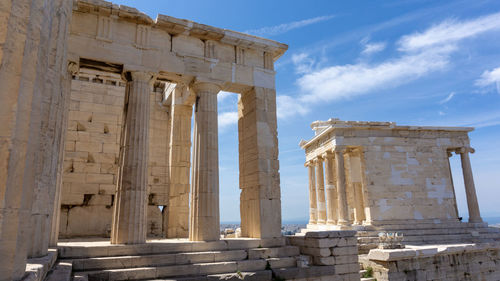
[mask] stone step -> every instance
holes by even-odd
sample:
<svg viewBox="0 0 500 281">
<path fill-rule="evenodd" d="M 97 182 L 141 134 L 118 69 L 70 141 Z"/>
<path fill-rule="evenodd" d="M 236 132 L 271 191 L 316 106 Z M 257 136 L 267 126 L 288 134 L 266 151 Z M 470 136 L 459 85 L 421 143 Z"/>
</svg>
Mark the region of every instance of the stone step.
<svg viewBox="0 0 500 281">
<path fill-rule="evenodd" d="M 145 244 L 127 245 L 113 245 L 108 241 L 64 241 L 58 243 L 59 258 L 64 258 L 68 259 L 73 258 L 105 257 L 116 256 L 124 256 L 145 255 L 190 252 L 217 251 L 237 250 L 254 248 L 279 247 L 287 245 L 284 236 L 279 238 L 257 239 L 250 238 L 222 239 L 220 241 L 204 242 L 195 242 L 182 239 L 166 239 L 149 241 Z"/>
<path fill-rule="evenodd" d="M 482 228 L 478 229 L 470 228 L 461 228 L 440 228 L 418 229 L 401 229 L 397 230 L 393 229 L 389 230 L 373 231 L 358 231 L 356 235 L 359 237 L 364 237 L 377 236 L 379 232 L 401 232 L 407 235 L 416 235 L 439 234 L 463 234 L 467 233 L 476 232 L 480 234 L 500 233 L 495 230 L 492 230 L 488 228 Z"/>
<path fill-rule="evenodd" d="M 453 222 L 438 222 L 440 221 L 432 222 L 415 222 L 395 223 L 391 224 L 388 220 L 382 225 L 372 225 L 373 230 L 394 229 L 421 229 L 444 228 L 469 228 L 474 229 L 483 228 L 487 228 L 487 223 L 477 223 L 457 222 L 459 221 Z"/>
<path fill-rule="evenodd" d="M 259 248 L 244 250 L 218 251 L 177 253 L 175 254 L 165 254 L 130 256 L 123 256 L 101 257 L 77 259 L 72 259 L 74 271 L 112 269 L 159 266 L 174 265 L 197 263 L 221 262 L 226 261 L 236 261 L 248 259 L 263 259 L 287 257 L 294 257 L 300 255 L 300 251 L 298 247 L 294 246 L 283 246 L 285 247 L 265 248 Z"/>
<path fill-rule="evenodd" d="M 50 271 L 45 279 L 45 281 L 71 281 L 72 266 L 72 262 L 70 261 L 58 261 L 52 270 Z"/>
<path fill-rule="evenodd" d="M 370 278 L 361 278 L 360 281 L 377 281 L 377 279 L 372 277 L 368 277 Z"/>
<path fill-rule="evenodd" d="M 234 261 L 224 262 L 202 263 L 197 263 L 182 265 L 176 265 L 152 267 L 125 268 L 119 269 L 110 269 L 94 271 L 80 272 L 74 272 L 75 276 L 87 275 L 89 281 L 120 280 L 133 280 L 152 279 L 178 277 L 200 276 L 204 276 L 216 274 L 234 274 L 240 272 L 252 272 L 263 271 L 267 268 L 288 268 L 296 266 L 296 262 L 295 257 L 284 257 L 279 258 Z"/>
<path fill-rule="evenodd" d="M 237 261 L 247 259 L 248 255 L 247 251 L 243 250 L 234 250 L 232 251 L 194 252 L 171 254 L 144 255 L 142 256 L 124 256 L 102 257 L 78 259 L 73 259 L 73 267 L 75 271 L 128 268 L 157 266 L 176 265 L 180 265 L 194 263 L 223 262 L 224 261 Z"/>
<path fill-rule="evenodd" d="M 248 281 L 272 281 L 272 270 L 262 270 L 264 271 L 246 272 L 242 272 L 223 274 L 214 274 L 202 276 L 184 277 L 179 278 L 157 279 L 150 279 L 144 281 L 216 281 L 220 280 L 229 281 L 239 281 L 243 280 Z"/>
</svg>

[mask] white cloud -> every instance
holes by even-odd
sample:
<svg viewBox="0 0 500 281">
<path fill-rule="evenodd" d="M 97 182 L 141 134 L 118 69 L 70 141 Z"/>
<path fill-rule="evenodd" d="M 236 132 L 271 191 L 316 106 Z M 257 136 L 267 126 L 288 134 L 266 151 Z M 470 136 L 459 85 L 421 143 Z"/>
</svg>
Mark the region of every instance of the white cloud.
<svg viewBox="0 0 500 281">
<path fill-rule="evenodd" d="M 304 102 L 311 103 L 332 101 L 341 98 L 346 98 L 364 94 L 371 91 L 400 85 L 416 79 L 429 73 L 430 72 L 442 69 L 448 64 L 449 60 L 448 56 L 455 49 L 452 45 L 439 48 L 431 49 L 417 54 L 405 55 L 399 58 L 372 65 L 363 63 L 348 65 L 341 65 L 324 68 L 305 75 L 298 79 L 298 84 L 304 94 L 300 99 Z"/>
<path fill-rule="evenodd" d="M 437 71 L 444 70 L 450 63 L 450 56 L 459 49 L 458 41 L 500 28 L 500 14 L 493 14 L 466 21 L 445 21 L 439 25 L 433 26 L 423 32 L 404 36 L 399 41 L 399 55 L 379 63 L 371 64 L 362 62 L 355 64 L 337 65 L 315 69 L 302 75 L 297 81 L 301 94 L 299 99 L 303 107 L 322 102 L 328 102 L 343 98 L 349 98 L 404 84 Z M 301 55 L 302 58 L 308 55 Z"/>
<path fill-rule="evenodd" d="M 223 112 L 218 115 L 218 126 L 220 130 L 222 130 L 226 128 L 237 124 L 238 122 L 238 112 Z"/>
<path fill-rule="evenodd" d="M 302 74 L 312 72 L 315 64 L 315 60 L 309 57 L 310 56 L 306 53 L 299 53 L 301 54 L 296 54 L 292 55 L 292 60 L 295 67 L 295 72 L 299 74 Z"/>
<path fill-rule="evenodd" d="M 451 92 L 447 97 L 439 102 L 440 104 L 444 104 L 448 102 L 454 97 L 456 93 L 455 92 Z"/>
<path fill-rule="evenodd" d="M 405 36 L 399 41 L 400 49 L 404 51 L 417 51 L 431 46 L 456 43 L 461 40 L 475 36 L 488 31 L 500 29 L 500 13 L 495 13 L 467 21 L 447 20 L 426 30 L 426 31 Z"/>
<path fill-rule="evenodd" d="M 220 91 L 217 95 L 217 99 L 219 103 L 224 101 L 225 100 L 229 97 L 234 96 L 232 95 L 236 95 L 235 93 L 223 91 Z"/>
<path fill-rule="evenodd" d="M 281 119 L 289 117 L 297 114 L 301 115 L 305 115 L 309 112 L 309 108 L 306 106 L 301 102 L 293 97 L 285 95 L 281 95 L 277 96 L 277 117 Z"/>
<path fill-rule="evenodd" d="M 386 47 L 387 46 L 386 42 L 370 43 L 365 43 L 361 42 L 364 46 L 364 48 L 362 52 L 360 52 L 364 55 L 370 55 L 379 52 L 383 51 Z"/>
<path fill-rule="evenodd" d="M 247 33 L 259 36 L 271 36 L 285 33 L 291 30 L 307 26 L 313 24 L 329 20 L 333 18 L 333 14 L 328 16 L 321 16 L 303 20 L 286 23 L 275 26 L 267 27 L 263 27 L 263 28 L 245 31 L 244 33 Z"/>
<path fill-rule="evenodd" d="M 499 67 L 489 71 L 487 70 L 483 72 L 483 73 L 480 78 L 475 81 L 475 84 L 480 87 L 487 87 L 492 85 L 496 86 L 497 92 L 500 93 L 500 67 Z"/>
</svg>

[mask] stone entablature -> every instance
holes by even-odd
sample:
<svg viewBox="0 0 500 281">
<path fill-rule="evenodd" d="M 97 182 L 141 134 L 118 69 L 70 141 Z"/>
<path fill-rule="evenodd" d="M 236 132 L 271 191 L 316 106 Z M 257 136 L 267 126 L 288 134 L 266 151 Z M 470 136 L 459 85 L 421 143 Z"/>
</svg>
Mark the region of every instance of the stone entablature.
<svg viewBox="0 0 500 281">
<path fill-rule="evenodd" d="M 205 25 L 160 14 L 155 20 L 133 8 L 104 1 L 94 1 L 82 0 L 75 3 L 69 41 L 69 58 L 77 62 L 80 58 L 123 64 L 124 70 L 149 70 L 155 72 L 160 77 L 176 80 L 180 78 L 190 80 L 194 77 L 213 80 L 221 84 L 222 90 L 239 92 L 248 90 L 253 86 L 275 89 L 274 80 L 275 73 L 273 63 L 288 49 L 287 45 L 270 40 L 238 32 Z"/>
<path fill-rule="evenodd" d="M 391 122 L 360 122 L 332 119 L 313 122 L 311 126 L 316 135 L 310 140 L 301 141 L 300 145 L 306 151 L 306 165 L 309 171 L 310 209 L 310 225 L 378 225 L 393 221 L 409 222 L 455 221 L 459 218 L 456 203 L 455 194 L 448 157 L 454 152 L 461 155 L 463 171 L 466 187 L 470 218 L 470 222 L 481 222 L 468 154 L 474 150 L 470 146 L 468 134 L 474 128 L 445 127 L 398 126 Z"/>
</svg>

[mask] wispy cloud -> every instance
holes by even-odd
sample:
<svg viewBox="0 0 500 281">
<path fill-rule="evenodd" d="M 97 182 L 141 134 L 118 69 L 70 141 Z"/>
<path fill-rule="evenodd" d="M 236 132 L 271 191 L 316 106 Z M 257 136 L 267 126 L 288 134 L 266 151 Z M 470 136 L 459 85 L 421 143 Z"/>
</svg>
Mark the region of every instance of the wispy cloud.
<svg viewBox="0 0 500 281">
<path fill-rule="evenodd" d="M 480 78 L 475 81 L 475 85 L 481 87 L 496 86 L 496 90 L 500 95 L 500 67 L 499 67 L 489 71 L 487 70 L 483 72 L 483 73 Z"/>
<path fill-rule="evenodd" d="M 451 92 L 447 97 L 439 102 L 439 104 L 444 104 L 448 102 L 454 97 L 456 93 L 455 92 Z"/>
<path fill-rule="evenodd" d="M 223 102 L 229 98 L 229 97 L 237 95 L 237 94 L 230 92 L 222 91 L 217 94 L 217 99 L 219 103 Z"/>
<path fill-rule="evenodd" d="M 320 16 L 308 19 L 286 23 L 274 26 L 260 28 L 260 29 L 249 30 L 244 32 L 258 36 L 272 36 L 281 34 L 285 33 L 294 29 L 300 28 L 317 23 L 326 21 L 335 17 L 332 14 L 327 16 Z"/>
<path fill-rule="evenodd" d="M 445 126 L 464 126 L 469 127 L 482 128 L 500 125 L 500 112 L 496 111 L 485 111 L 487 112 L 482 112 L 474 114 L 466 115 L 462 115 L 458 118 L 455 117 L 447 119 L 442 119 L 438 120 L 428 125 L 440 126 L 444 125 Z"/>
<path fill-rule="evenodd" d="M 238 112 L 223 112 L 218 115 L 218 126 L 220 130 L 222 130 L 226 128 L 237 124 L 238 122 Z"/>
<path fill-rule="evenodd" d="M 495 13 L 467 21 L 447 20 L 426 30 L 426 31 L 405 36 L 400 41 L 400 49 L 404 51 L 418 51 L 428 47 L 443 44 L 452 44 L 464 39 L 472 37 L 488 31 L 500 29 L 500 13 Z"/>
<path fill-rule="evenodd" d="M 289 117 L 297 114 L 302 115 L 306 115 L 309 111 L 309 107 L 305 105 L 300 101 L 293 97 L 286 95 L 278 95 L 277 98 L 277 117 L 281 119 Z"/>
<path fill-rule="evenodd" d="M 301 100 L 304 102 L 327 102 L 343 98 L 353 97 L 375 91 L 390 86 L 394 87 L 414 80 L 431 72 L 442 69 L 448 65 L 449 61 L 449 54 L 456 49 L 452 45 L 439 48 L 433 48 L 417 54 L 406 55 L 377 64 L 366 64 L 364 63 L 332 66 L 321 69 L 305 75 L 298 79 L 298 84 L 303 93 Z"/>
<path fill-rule="evenodd" d="M 297 81 L 301 95 L 296 98 L 305 109 L 313 104 L 332 101 L 343 98 L 349 98 L 370 93 L 374 93 L 378 90 L 399 86 L 434 72 L 445 70 L 450 64 L 450 58 L 459 48 L 460 41 L 469 38 L 491 31 L 500 29 L 500 13 L 497 13 L 465 21 L 447 20 L 424 31 L 403 36 L 397 41 L 398 51 L 395 56 L 384 61 L 372 64 L 363 62 L 352 64 L 339 65 L 317 68 L 302 75 Z M 305 69 L 303 65 L 297 64 L 297 68 L 301 73 Z M 489 79 L 493 76 L 489 73 L 484 76 Z M 309 56 L 305 54 L 302 58 Z"/>
<path fill-rule="evenodd" d="M 362 44 L 364 49 L 363 50 L 361 53 L 363 55 L 369 56 L 369 55 L 383 51 L 386 48 L 387 44 L 386 42 L 380 42 L 370 43 L 366 40 L 365 39 L 361 41 L 361 45 Z"/>
</svg>

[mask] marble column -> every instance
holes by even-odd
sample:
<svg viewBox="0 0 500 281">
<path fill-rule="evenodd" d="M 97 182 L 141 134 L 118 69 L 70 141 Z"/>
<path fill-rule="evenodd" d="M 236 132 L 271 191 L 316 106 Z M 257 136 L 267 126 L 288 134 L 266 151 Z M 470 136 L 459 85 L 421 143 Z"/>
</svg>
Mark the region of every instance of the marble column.
<svg viewBox="0 0 500 281">
<path fill-rule="evenodd" d="M 57 17 L 57 2 L 52 0 L 41 1 L 23 0 L 3 0 L 0 5 L 0 39 L 2 43 L 0 47 L 0 122 L 0 261 L 0 280 L 19 280 L 23 277 L 26 267 L 26 260 L 34 227 L 30 221 L 32 214 L 32 205 L 36 183 L 37 159 L 43 155 L 39 148 L 41 121 L 41 106 L 48 69 L 51 40 L 51 20 Z M 66 26 L 70 23 L 61 18 L 60 26 Z"/>
<path fill-rule="evenodd" d="M 341 147 L 337 147 L 335 150 L 335 161 L 337 180 L 338 202 L 338 225 L 349 225 L 348 209 L 346 189 L 345 173 L 344 158 L 344 151 L 345 149 Z"/>
<path fill-rule="evenodd" d="M 310 205 L 309 203 L 310 209 L 309 211 L 310 215 L 309 224 L 316 224 L 317 222 L 317 197 L 316 193 L 315 174 L 315 166 L 313 162 L 314 161 L 309 161 L 304 165 L 309 168 L 308 169 L 309 183 L 309 197 Z"/>
<path fill-rule="evenodd" d="M 459 216 L 459 215 L 457 203 L 456 198 L 456 193 L 454 184 L 452 171 L 451 169 L 450 160 L 449 158 L 453 156 L 453 152 L 448 150 L 446 152 L 448 159 L 447 163 L 449 175 L 449 177 L 453 193 L 454 204 L 454 208 L 456 216 L 457 220 Z"/>
<path fill-rule="evenodd" d="M 362 173 L 362 172 L 360 155 L 353 154 L 349 154 L 350 166 L 350 178 L 352 185 L 354 193 L 355 222 L 355 224 L 361 225 L 365 219 L 363 199 Z"/>
<path fill-rule="evenodd" d="M 178 83 L 172 94 L 171 115 L 171 131 L 169 160 L 170 162 L 170 178 L 169 199 L 166 237 L 171 238 L 185 238 L 189 237 L 189 192 L 190 188 L 189 179 L 190 173 L 191 137 L 192 104 L 185 101 L 185 97 L 189 95 L 189 91 L 187 87 Z"/>
<path fill-rule="evenodd" d="M 194 139 L 193 160 L 192 175 L 191 208 L 189 239 L 192 241 L 209 241 L 218 240 L 220 236 L 219 199 L 218 133 L 217 94 L 220 90 L 219 86 L 212 83 L 200 82 L 193 85 L 193 89 L 196 94 L 194 128 Z"/>
<path fill-rule="evenodd" d="M 111 244 L 138 244 L 146 242 L 146 236 L 147 222 L 146 218 L 147 212 L 147 207 L 148 159 L 149 135 L 150 101 L 151 85 L 153 74 L 146 72 L 130 72 L 130 80 L 127 84 L 128 100 L 125 121 L 123 156 L 123 160 L 120 178 L 114 212 L 111 239 Z"/>
<path fill-rule="evenodd" d="M 338 201 L 337 196 L 337 191 L 335 183 L 334 166 L 334 156 L 332 152 L 327 152 L 322 156 L 325 160 L 325 181 L 327 208 L 326 206 L 327 214 L 327 224 L 337 224 L 337 205 Z"/>
<path fill-rule="evenodd" d="M 317 157 L 315 161 L 316 167 L 316 181 L 317 203 L 317 223 L 320 224 L 326 224 L 326 203 L 325 196 L 324 179 L 323 164 L 323 160 L 321 157 Z"/>
<path fill-rule="evenodd" d="M 469 222 L 474 223 L 480 223 L 483 221 L 481 217 L 478 203 L 474 181 L 470 161 L 469 152 L 474 153 L 473 149 L 469 147 L 465 147 L 458 150 L 457 152 L 460 153 L 465 187 L 468 208 L 469 214 Z"/>
</svg>

